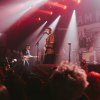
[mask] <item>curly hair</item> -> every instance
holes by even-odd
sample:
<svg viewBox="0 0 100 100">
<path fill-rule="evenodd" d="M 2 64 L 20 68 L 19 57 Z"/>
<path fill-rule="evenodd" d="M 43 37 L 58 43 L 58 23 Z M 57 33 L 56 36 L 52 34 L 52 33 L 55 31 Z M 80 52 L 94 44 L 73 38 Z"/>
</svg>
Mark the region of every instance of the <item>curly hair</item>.
<svg viewBox="0 0 100 100">
<path fill-rule="evenodd" d="M 80 67 L 74 64 L 69 63 L 71 64 L 69 64 L 67 61 L 63 61 L 57 68 L 54 73 L 49 84 L 49 91 L 51 95 L 52 100 L 76 100 L 79 96 L 80 98 L 80 96 L 88 85 L 89 84 L 87 80 L 87 76 L 84 70 Z"/>
</svg>

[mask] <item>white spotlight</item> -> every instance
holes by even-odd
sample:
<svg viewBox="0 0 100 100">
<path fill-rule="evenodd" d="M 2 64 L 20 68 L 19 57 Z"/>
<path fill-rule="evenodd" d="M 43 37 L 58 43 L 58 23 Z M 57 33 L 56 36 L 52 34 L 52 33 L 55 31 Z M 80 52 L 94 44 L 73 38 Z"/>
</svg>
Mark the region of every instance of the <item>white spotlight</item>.
<svg viewBox="0 0 100 100">
<path fill-rule="evenodd" d="M 61 17 L 61 15 L 59 15 L 49 26 L 52 30 L 52 32 L 54 32 L 59 21 Z"/>
<path fill-rule="evenodd" d="M 62 56 L 64 56 L 62 58 L 65 59 L 65 58 L 70 61 L 74 63 L 79 63 L 79 62 L 78 58 L 79 60 L 78 56 L 79 54 L 78 53 L 79 49 L 79 45 L 78 41 L 79 43 L 78 38 L 77 25 L 76 18 L 76 14 L 74 9 L 72 15 L 67 31 L 66 34 L 64 38 L 62 47 L 61 48 L 60 53 L 62 53 L 61 49 L 62 51 L 63 49 L 64 53 Z M 61 57 L 59 57 L 59 61 L 61 59 Z"/>
<path fill-rule="evenodd" d="M 75 11 L 77 10 L 73 10 L 73 13 L 77 12 Z"/>
</svg>

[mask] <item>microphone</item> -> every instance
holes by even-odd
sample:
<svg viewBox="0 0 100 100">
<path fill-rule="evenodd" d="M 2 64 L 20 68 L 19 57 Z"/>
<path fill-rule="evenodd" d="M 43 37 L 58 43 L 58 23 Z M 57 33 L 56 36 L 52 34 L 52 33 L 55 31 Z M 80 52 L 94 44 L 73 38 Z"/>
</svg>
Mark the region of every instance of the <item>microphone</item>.
<svg viewBox="0 0 100 100">
<path fill-rule="evenodd" d="M 40 44 L 39 43 L 39 42 L 45 34 L 48 34 L 47 31 L 43 31 L 45 32 L 42 32 L 42 34 L 39 39 L 36 43 L 35 46 Z"/>
</svg>

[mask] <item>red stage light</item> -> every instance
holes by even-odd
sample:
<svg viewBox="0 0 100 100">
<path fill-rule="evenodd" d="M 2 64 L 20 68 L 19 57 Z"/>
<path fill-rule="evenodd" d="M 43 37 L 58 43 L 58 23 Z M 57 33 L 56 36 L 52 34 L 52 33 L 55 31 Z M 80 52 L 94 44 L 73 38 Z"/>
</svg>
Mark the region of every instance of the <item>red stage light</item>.
<svg viewBox="0 0 100 100">
<path fill-rule="evenodd" d="M 50 14 L 52 15 L 53 13 L 51 10 Z"/>
<path fill-rule="evenodd" d="M 40 12 L 45 14 L 52 15 L 54 13 L 52 11 L 44 10 L 37 10 Z"/>
<path fill-rule="evenodd" d="M 41 18 L 39 16 L 38 20 L 41 21 Z"/>
<path fill-rule="evenodd" d="M 41 17 L 35 17 L 37 18 L 33 18 L 33 21 L 37 22 L 41 21 Z"/>
<path fill-rule="evenodd" d="M 67 6 L 65 4 L 63 8 L 65 11 L 67 8 Z"/>
<path fill-rule="evenodd" d="M 48 2 L 48 5 L 60 8 L 65 10 L 66 8 L 67 10 L 67 5 L 64 5 L 57 2 Z"/>
</svg>

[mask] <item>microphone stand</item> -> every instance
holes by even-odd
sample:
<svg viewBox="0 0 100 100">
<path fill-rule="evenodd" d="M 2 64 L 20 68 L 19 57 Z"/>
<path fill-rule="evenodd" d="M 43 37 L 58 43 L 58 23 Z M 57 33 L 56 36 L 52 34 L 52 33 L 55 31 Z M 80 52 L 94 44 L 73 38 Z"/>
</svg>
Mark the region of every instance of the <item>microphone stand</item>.
<svg viewBox="0 0 100 100">
<path fill-rule="evenodd" d="M 39 43 L 43 36 L 44 36 L 45 32 L 44 32 L 38 40 L 35 45 L 36 47 L 37 45 L 37 65 L 39 61 Z"/>
<path fill-rule="evenodd" d="M 71 48 L 71 43 L 68 43 L 69 47 L 69 60 L 68 60 L 70 64 L 70 60 Z"/>
</svg>

